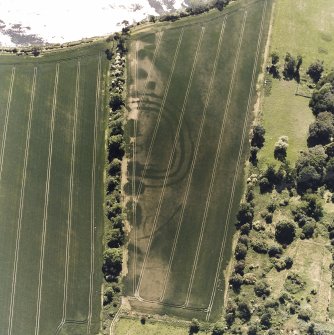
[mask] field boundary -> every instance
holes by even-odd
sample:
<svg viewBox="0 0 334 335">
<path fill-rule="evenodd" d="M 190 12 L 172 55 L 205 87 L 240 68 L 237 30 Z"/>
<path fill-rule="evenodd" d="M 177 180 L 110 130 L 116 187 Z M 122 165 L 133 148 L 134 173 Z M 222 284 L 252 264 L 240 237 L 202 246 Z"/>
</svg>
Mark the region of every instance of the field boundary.
<svg viewBox="0 0 334 335">
<path fill-rule="evenodd" d="M 31 131 L 32 117 L 34 106 L 35 92 L 36 86 L 37 70 L 37 66 L 34 69 L 32 84 L 30 99 L 29 112 L 27 130 L 26 134 L 25 151 L 23 168 L 21 184 L 19 214 L 17 224 L 15 251 L 14 266 L 12 278 L 11 296 L 9 316 L 8 331 L 8 335 L 12 335 L 13 320 L 13 316 L 15 304 L 16 283 L 17 275 L 18 262 L 20 246 L 21 234 L 22 222 L 24 203 L 26 181 L 26 177 L 27 169 L 29 154 Z"/>
<path fill-rule="evenodd" d="M 161 208 L 164 197 L 165 190 L 173 160 L 179 136 L 181 129 L 184 116 L 192 82 L 197 63 L 199 51 L 201 46 L 205 29 L 203 26 L 201 32 L 198 42 L 190 75 L 186 92 L 177 128 L 176 135 L 174 139 L 173 147 L 170 156 L 163 184 L 159 201 L 157 209 L 155 214 L 152 231 L 150 237 L 145 256 L 144 262 L 142 267 L 141 278 L 144 274 L 147 259 L 149 256 L 151 246 L 156 229 L 157 223 Z M 138 290 L 140 290 L 140 286 Z"/>
<path fill-rule="evenodd" d="M 206 318 L 206 321 L 208 321 L 210 317 L 213 304 L 218 284 L 219 274 L 221 269 L 223 257 L 223 252 L 225 247 L 227 232 L 227 227 L 228 227 L 232 209 L 237 178 L 238 176 L 242 153 L 245 141 L 247 124 L 249 119 L 252 97 L 256 75 L 257 65 L 258 67 L 258 61 L 262 39 L 263 30 L 266 10 L 267 6 L 267 0 L 265 0 L 264 8 L 263 8 L 261 24 L 259 36 L 258 38 L 257 49 L 253 67 L 252 80 L 248 100 L 246 115 L 244 122 L 242 137 L 240 145 L 238 154 L 238 158 L 233 180 L 233 184 L 230 199 L 226 221 L 224 235 L 223 239 L 216 273 L 213 290 L 210 299 L 210 301 Z"/>
<path fill-rule="evenodd" d="M 48 160 L 47 177 L 45 187 L 43 219 L 43 226 L 41 247 L 41 251 L 39 273 L 38 293 L 37 298 L 37 307 L 35 325 L 35 335 L 39 335 L 39 326 L 41 306 L 42 292 L 43 282 L 44 260 L 45 251 L 46 235 L 47 227 L 48 211 L 49 195 L 50 183 L 52 160 L 53 142 L 53 138 L 55 122 L 55 118 L 57 99 L 58 84 L 59 74 L 59 63 L 57 63 L 55 77 L 54 82 L 53 101 L 52 106 L 50 128 L 49 144 L 48 153 Z"/>
</svg>

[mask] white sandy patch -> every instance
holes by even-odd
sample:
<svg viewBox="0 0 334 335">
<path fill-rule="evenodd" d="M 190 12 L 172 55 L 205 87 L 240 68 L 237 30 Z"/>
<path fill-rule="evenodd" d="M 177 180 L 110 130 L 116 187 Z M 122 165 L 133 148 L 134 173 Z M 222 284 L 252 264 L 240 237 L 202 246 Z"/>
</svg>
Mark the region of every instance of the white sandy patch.
<svg viewBox="0 0 334 335">
<path fill-rule="evenodd" d="M 79 40 L 82 38 L 86 38 L 105 35 L 119 30 L 123 27 L 122 23 L 126 19 L 130 24 L 143 20 L 149 15 L 157 15 L 155 9 L 150 6 L 148 0 L 96 0 L 92 1 L 72 0 L 47 1 L 43 0 L 0 0 L 0 45 L 12 46 L 13 44 L 9 36 L 8 29 L 15 29 L 15 25 L 20 24 L 20 32 L 24 35 L 30 34 L 35 35 L 41 38 L 46 42 L 55 43 L 60 43 Z M 183 0 L 176 0 L 174 6 L 177 9 L 182 7 Z"/>
</svg>

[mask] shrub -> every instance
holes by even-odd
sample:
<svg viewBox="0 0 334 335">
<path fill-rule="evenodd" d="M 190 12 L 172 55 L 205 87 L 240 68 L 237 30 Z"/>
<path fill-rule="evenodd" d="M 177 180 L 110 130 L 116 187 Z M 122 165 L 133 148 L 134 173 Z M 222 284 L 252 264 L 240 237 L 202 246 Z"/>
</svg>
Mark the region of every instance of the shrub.
<svg viewBox="0 0 334 335">
<path fill-rule="evenodd" d="M 286 220 L 280 220 L 282 221 L 278 222 L 275 228 L 275 237 L 278 242 L 282 244 L 289 244 L 294 240 L 295 236 L 295 227 L 294 223 L 291 222 Z"/>
<path fill-rule="evenodd" d="M 255 147 L 262 148 L 265 141 L 264 134 L 265 136 L 265 131 L 264 127 L 260 125 L 256 125 L 253 129 L 253 134 L 251 142 L 251 146 Z"/>
<path fill-rule="evenodd" d="M 195 319 L 192 319 L 189 329 L 189 334 L 191 334 L 198 333 L 200 329 L 200 324 L 198 320 L 194 318 Z"/>
<path fill-rule="evenodd" d="M 224 323 L 220 322 L 216 322 L 213 327 L 212 334 L 213 335 L 223 335 L 225 331 L 225 327 Z"/>
<path fill-rule="evenodd" d="M 254 291 L 255 293 L 258 297 L 269 296 L 271 291 L 269 286 L 268 283 L 262 280 L 256 283 L 254 287 Z"/>
<path fill-rule="evenodd" d="M 230 278 L 229 282 L 233 289 L 235 290 L 239 290 L 241 286 L 243 283 L 243 277 L 238 273 L 234 274 L 230 277 Z"/>
<path fill-rule="evenodd" d="M 244 245 L 248 247 L 249 241 L 249 237 L 246 235 L 240 235 L 239 240 L 238 238 L 238 243 L 244 244 Z"/>
<path fill-rule="evenodd" d="M 241 203 L 237 216 L 237 219 L 241 226 L 242 225 L 248 223 L 252 223 L 252 222 L 254 215 L 254 210 L 250 204 L 248 203 Z"/>
<path fill-rule="evenodd" d="M 306 238 L 311 238 L 313 236 L 315 224 L 313 223 L 308 223 L 304 225 L 302 229 L 302 232 Z"/>
<path fill-rule="evenodd" d="M 262 254 L 266 254 L 268 250 L 268 248 L 267 244 L 264 240 L 260 239 L 253 239 L 251 245 L 252 247 L 255 252 Z"/>
<path fill-rule="evenodd" d="M 246 259 L 245 258 L 247 254 L 247 249 L 248 251 L 247 247 L 244 244 L 238 243 L 236 247 L 235 254 L 235 258 L 238 260 Z"/>
<path fill-rule="evenodd" d="M 260 191 L 262 194 L 268 192 L 272 191 L 273 185 L 269 182 L 268 178 L 264 177 L 262 177 L 259 182 Z"/>
<path fill-rule="evenodd" d="M 260 319 L 260 322 L 264 329 L 266 329 L 270 328 L 271 324 L 271 314 L 267 312 L 263 314 L 262 315 Z"/>
<path fill-rule="evenodd" d="M 287 153 L 288 143 L 288 137 L 286 136 L 281 136 L 275 144 L 274 155 L 275 158 L 280 161 L 285 161 Z"/>
<path fill-rule="evenodd" d="M 119 94 L 113 94 L 111 97 L 109 104 L 110 108 L 114 111 L 116 111 L 120 109 L 122 105 L 123 107 L 125 103 L 122 96 Z"/>
<path fill-rule="evenodd" d="M 310 320 L 312 313 L 310 309 L 306 308 L 301 308 L 298 314 L 298 318 L 307 322 L 308 321 Z"/>
<path fill-rule="evenodd" d="M 311 64 L 308 68 L 307 72 L 306 73 L 310 76 L 314 83 L 316 83 L 319 81 L 324 70 L 323 62 L 319 60 L 317 60 Z"/>
<path fill-rule="evenodd" d="M 251 312 L 250 305 L 245 301 L 239 301 L 238 304 L 238 312 L 239 318 L 245 321 L 249 321 L 251 317 Z"/>
<path fill-rule="evenodd" d="M 107 287 L 104 292 L 103 299 L 103 305 L 106 305 L 110 303 L 111 302 L 112 302 L 114 294 L 114 291 L 112 287 Z"/>
<path fill-rule="evenodd" d="M 241 225 L 240 230 L 241 234 L 248 235 L 251 229 L 250 223 L 249 225 L 248 223 L 246 224 Z"/>
<path fill-rule="evenodd" d="M 111 162 L 108 166 L 108 174 L 113 176 L 118 175 L 121 173 L 121 160 L 120 160 L 116 158 L 111 161 Z"/>
<path fill-rule="evenodd" d="M 282 256 L 283 251 L 282 247 L 281 247 L 278 245 L 273 245 L 269 247 L 268 252 L 269 257 L 280 257 L 281 254 Z"/>
<path fill-rule="evenodd" d="M 245 265 L 245 261 L 243 260 L 238 261 L 235 265 L 234 270 L 236 274 L 240 274 L 242 276 L 244 273 Z"/>
</svg>

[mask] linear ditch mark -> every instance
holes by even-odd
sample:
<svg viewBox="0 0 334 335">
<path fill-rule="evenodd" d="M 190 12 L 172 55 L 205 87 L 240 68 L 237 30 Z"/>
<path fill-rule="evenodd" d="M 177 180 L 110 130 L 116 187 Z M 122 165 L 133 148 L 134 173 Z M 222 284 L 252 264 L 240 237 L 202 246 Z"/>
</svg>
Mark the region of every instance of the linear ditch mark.
<svg viewBox="0 0 334 335">
<path fill-rule="evenodd" d="M 164 196 L 166 185 L 169 177 L 169 173 L 171 168 L 178 140 L 181 129 L 183 119 L 190 91 L 197 62 L 199 52 L 202 42 L 205 29 L 206 28 L 202 28 L 195 55 L 190 76 L 181 112 L 178 124 L 175 138 L 167 169 L 165 176 L 161 193 L 156 213 L 154 219 L 153 226 L 149 240 L 148 245 L 145 256 L 143 265 L 142 266 L 142 270 L 141 277 L 144 275 L 146 263 L 148 258 L 154 234 L 156 230 L 157 222 L 160 212 Z M 140 290 L 140 286 L 138 290 Z"/>
<path fill-rule="evenodd" d="M 56 109 L 57 101 L 57 96 L 59 77 L 59 63 L 56 63 L 56 69 L 54 83 L 53 99 L 51 113 L 50 131 L 48 153 L 48 159 L 47 176 L 45 186 L 43 223 L 42 238 L 40 255 L 39 266 L 39 279 L 38 286 L 37 303 L 37 307 L 35 325 L 35 335 L 39 335 L 40 321 L 41 306 L 42 292 L 43 282 L 44 262 L 45 250 L 46 236 L 48 216 L 48 208 L 49 198 L 50 182 L 52 161 L 53 141 L 54 136 L 55 118 Z"/>
<path fill-rule="evenodd" d="M 142 175 L 138 193 L 137 198 L 137 203 L 138 201 L 139 195 L 141 191 L 142 183 L 143 185 L 143 180 L 146 174 L 148 164 L 150 160 L 153 147 L 159 126 L 162 114 L 162 112 L 164 109 L 165 104 L 169 90 L 170 84 L 174 73 L 176 62 L 178 55 L 183 36 L 184 31 L 183 27 L 180 33 L 178 42 L 174 56 L 174 57 L 170 74 L 163 99 L 159 113 L 158 119 L 152 136 L 151 143 L 149 149 L 148 155 L 146 159 L 144 170 Z M 139 292 L 138 288 L 140 287 L 142 278 L 142 273 L 143 267 L 142 267 L 138 285 L 136 289 L 135 296 L 139 296 Z"/>
<path fill-rule="evenodd" d="M 201 247 L 208 214 L 208 211 L 211 201 L 216 174 L 217 169 L 219 160 L 225 127 L 230 105 L 233 90 L 235 81 L 235 77 L 239 60 L 240 52 L 244 34 L 244 30 L 247 16 L 247 11 L 245 11 L 242 24 L 236 57 L 234 64 L 226 105 L 218 143 L 211 180 L 210 183 L 208 195 L 205 207 L 202 221 L 200 234 L 196 250 L 190 281 L 188 288 L 186 300 L 185 305 L 188 306 L 191 294 L 193 284 L 198 263 L 199 255 Z"/>
<path fill-rule="evenodd" d="M 136 188 L 135 184 L 136 168 L 136 149 L 137 125 L 139 114 L 134 120 L 134 129 L 133 152 L 132 180 L 132 204 L 133 218 L 134 240 L 134 252 L 133 275 L 133 294 L 135 294 L 136 282 L 136 277 L 137 253 L 137 228 L 136 224 L 137 220 L 136 209 Z M 146 80 L 144 86 L 144 94 L 140 97 L 138 107 L 138 113 L 141 110 L 144 98 L 146 95 L 148 90 L 147 88 L 151 73 L 157 57 L 160 47 L 162 38 L 164 31 L 159 33 L 157 42 Z M 138 46 L 137 41 L 136 46 L 135 74 L 135 88 L 136 100 L 138 100 Z"/>
<path fill-rule="evenodd" d="M 248 100 L 246 115 L 244 122 L 242 137 L 239 149 L 238 158 L 235 172 L 233 180 L 232 190 L 229 204 L 225 227 L 224 235 L 220 252 L 213 290 L 211 295 L 206 318 L 206 321 L 208 321 L 210 317 L 215 296 L 219 280 L 219 276 L 221 269 L 224 251 L 226 242 L 227 234 L 227 228 L 229 224 L 233 203 L 235 190 L 239 168 L 242 156 L 242 153 L 245 141 L 246 135 L 246 131 L 250 114 L 250 110 L 253 93 L 259 56 L 262 39 L 265 17 L 266 10 L 267 6 L 267 0 L 265 2 L 262 15 L 261 26 L 257 45 L 257 49 L 253 67 L 252 80 Z"/>
<path fill-rule="evenodd" d="M 94 258 L 95 254 L 95 194 L 96 176 L 97 146 L 98 124 L 98 114 L 100 101 L 101 81 L 101 58 L 102 58 L 101 54 L 99 56 L 97 77 L 96 80 L 96 99 L 94 113 L 94 135 L 93 154 L 93 158 L 91 176 L 91 226 L 90 224 L 91 232 L 91 254 L 90 263 L 91 267 L 90 272 L 90 279 L 89 302 L 89 308 L 87 320 L 87 334 L 90 334 L 92 316 L 93 312 L 93 296 L 94 284 L 95 262 Z"/>
<path fill-rule="evenodd" d="M 6 108 L 5 117 L 5 122 L 3 128 L 2 141 L 1 145 L 0 158 L 0 181 L 1 183 L 3 166 L 5 148 L 6 144 L 7 135 L 7 131 L 9 118 L 11 104 L 12 98 L 13 86 L 14 84 L 16 69 L 13 65 L 12 70 L 10 84 Z"/>
<path fill-rule="evenodd" d="M 72 222 L 72 208 L 73 202 L 74 172 L 75 166 L 76 144 L 76 135 L 77 129 L 78 109 L 79 98 L 80 84 L 80 61 L 79 59 L 77 64 L 76 85 L 76 90 L 74 112 L 74 120 L 72 138 L 71 163 L 70 176 L 70 180 L 69 187 L 70 185 L 69 197 L 68 201 L 69 203 L 67 223 L 66 244 L 66 248 L 65 269 L 63 287 L 63 300 L 62 315 L 62 319 L 56 330 L 56 334 L 58 334 L 65 323 L 66 319 L 67 310 L 68 288 L 69 265 L 70 255 L 71 230 Z"/>
<path fill-rule="evenodd" d="M 206 117 L 208 105 L 209 103 L 212 91 L 212 88 L 215 76 L 221 48 L 227 17 L 225 16 L 220 33 L 218 43 L 216 54 L 212 71 L 209 84 L 208 91 L 202 116 L 201 123 L 199 131 L 197 138 L 196 145 L 188 178 L 187 183 L 185 194 L 183 199 L 183 203 L 180 216 L 178 223 L 177 230 L 174 238 L 173 243 L 172 251 L 170 256 L 166 274 L 164 280 L 163 290 L 160 299 L 161 302 L 164 298 L 166 293 L 167 284 L 169 279 L 171 268 L 174 258 L 178 240 L 183 220 L 185 209 L 187 202 L 188 197 L 194 169 L 197 160 L 197 156 Z"/>
<path fill-rule="evenodd" d="M 26 181 L 27 167 L 28 162 L 31 132 L 32 117 L 34 106 L 35 93 L 36 85 L 37 71 L 37 67 L 34 67 L 34 71 L 32 84 L 30 101 L 29 110 L 28 123 L 26 136 L 25 151 L 23 168 L 21 184 L 20 199 L 19 214 L 17 224 L 16 240 L 15 249 L 14 267 L 12 277 L 11 297 L 10 306 L 8 331 L 8 335 L 12 335 L 13 320 L 15 301 L 16 285 L 19 253 L 21 236 L 22 221 L 23 215 L 24 201 Z"/>
</svg>

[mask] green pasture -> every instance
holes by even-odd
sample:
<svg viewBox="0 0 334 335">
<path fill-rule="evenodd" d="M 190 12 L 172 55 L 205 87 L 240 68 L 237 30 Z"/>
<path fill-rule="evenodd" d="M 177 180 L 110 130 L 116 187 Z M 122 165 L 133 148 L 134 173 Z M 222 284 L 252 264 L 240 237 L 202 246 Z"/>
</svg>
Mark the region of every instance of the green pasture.
<svg viewBox="0 0 334 335">
<path fill-rule="evenodd" d="M 270 52 L 277 51 L 280 56 L 281 71 L 283 69 L 284 55 L 289 52 L 296 57 L 299 53 L 303 58 L 303 62 L 300 75 L 305 76 L 309 64 L 318 59 L 324 62 L 325 69 L 329 71 L 334 65 L 333 57 L 334 47 L 333 39 L 334 33 L 334 22 L 333 17 L 334 3 L 329 0 L 314 0 L 300 1 L 278 0 L 275 4 L 274 16 L 270 46 Z M 314 118 L 311 111 L 308 107 L 309 99 L 301 96 L 296 96 L 297 82 L 291 81 L 277 80 L 273 79 L 271 91 L 269 96 L 264 97 L 262 108 L 263 116 L 263 124 L 266 130 L 266 140 L 264 148 L 259 152 L 260 164 L 276 163 L 273 153 L 275 144 L 280 136 L 285 135 L 289 137 L 289 145 L 287 153 L 288 159 L 293 165 L 298 157 L 299 151 L 305 149 L 307 144 L 308 129 Z"/>
<path fill-rule="evenodd" d="M 105 44 L 99 42 L 89 46 L 69 49 L 47 54 L 37 58 L 19 56 L 0 56 L 0 63 L 0 221 L 0 263 L 1 267 L 0 282 L 0 334 L 97 334 L 100 326 L 101 251 L 103 212 L 104 119 L 104 79 L 107 64 L 104 54 Z"/>
<path fill-rule="evenodd" d="M 306 70 L 310 63 L 317 59 L 324 61 L 327 69 L 331 69 L 334 65 L 334 61 L 332 56 L 334 51 L 334 39 L 333 35 L 334 31 L 334 22 L 333 18 L 334 4 L 332 0 L 311 0 L 301 1 L 279 0 L 275 4 L 275 11 L 273 28 L 271 42 L 272 49 L 276 51 L 283 56 L 288 52 L 296 56 L 299 54 L 303 56 L 303 68 Z"/>
<path fill-rule="evenodd" d="M 147 29 L 133 30 L 128 59 L 128 104 L 131 108 L 130 119 L 135 119 L 135 111 L 139 110 L 138 119 L 128 123 L 135 128 L 129 130 L 132 136 L 129 170 L 129 174 L 132 190 L 128 195 L 137 201 L 135 206 L 129 206 L 129 217 L 132 227 L 129 251 L 128 274 L 126 278 L 126 294 L 133 297 L 130 301 L 134 308 L 147 313 L 153 312 L 191 318 L 214 320 L 220 316 L 224 296 L 225 280 L 223 273 L 231 256 L 231 242 L 234 229 L 234 218 L 242 194 L 244 162 L 248 153 L 248 135 L 255 98 L 255 87 L 262 62 L 272 8 L 272 1 L 245 1 L 230 7 L 224 12 L 213 11 L 208 14 L 172 23 L 159 24 Z"/>
</svg>

